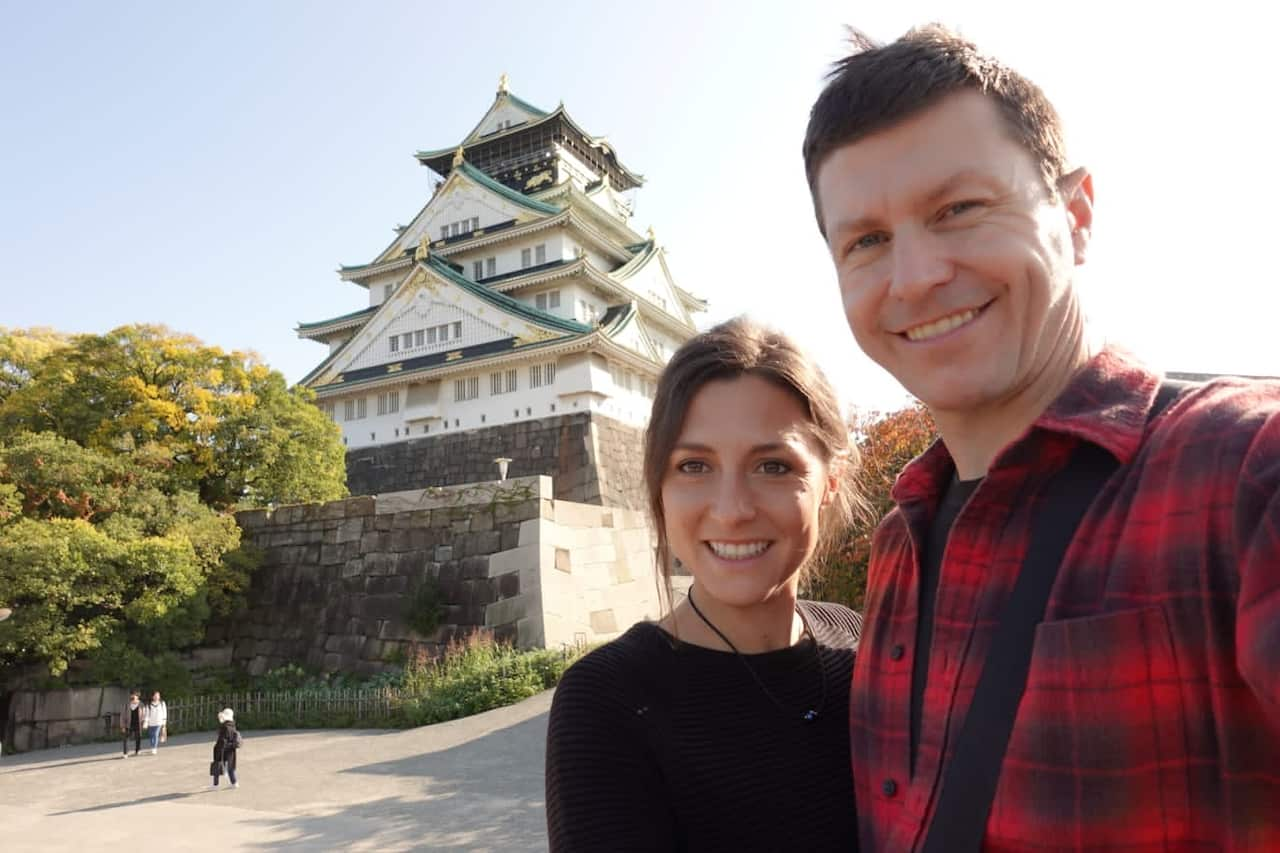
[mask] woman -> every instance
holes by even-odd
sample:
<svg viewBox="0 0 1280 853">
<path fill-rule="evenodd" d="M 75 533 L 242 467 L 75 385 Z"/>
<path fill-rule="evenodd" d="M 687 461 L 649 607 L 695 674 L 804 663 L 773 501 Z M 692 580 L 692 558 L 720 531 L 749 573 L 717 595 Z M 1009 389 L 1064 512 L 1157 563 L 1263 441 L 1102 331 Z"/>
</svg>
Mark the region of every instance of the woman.
<svg viewBox="0 0 1280 853">
<path fill-rule="evenodd" d="M 552 851 L 643 850 L 856 850 L 856 820 L 848 760 L 847 687 L 862 619 L 848 608 L 796 600 L 801 573 L 847 528 L 859 503 L 849 486 L 855 454 L 831 386 L 786 337 L 739 318 L 694 337 L 673 356 L 658 385 L 645 444 L 645 480 L 658 538 L 658 563 L 670 591 L 669 566 L 677 559 L 694 577 L 688 596 L 659 622 L 639 624 L 569 668 L 556 692 L 549 722 L 546 774 L 549 837 Z"/>
<path fill-rule="evenodd" d="M 213 751 L 211 770 L 212 781 L 209 788 L 218 789 L 221 771 L 225 767 L 231 788 L 239 788 L 236 772 L 236 760 L 240 739 L 234 720 L 234 711 L 230 708 L 226 708 L 217 715 L 219 725 Z"/>
<path fill-rule="evenodd" d="M 130 693 L 130 698 L 123 710 L 121 717 L 121 728 L 123 735 L 123 757 L 127 759 L 128 755 L 128 743 L 131 735 L 135 745 L 135 757 L 140 753 L 141 733 L 144 726 L 145 711 L 140 699 L 140 694 L 136 691 Z"/>
<path fill-rule="evenodd" d="M 167 723 L 167 705 L 163 700 L 159 691 L 154 691 L 150 703 L 144 707 L 144 716 L 143 725 L 147 728 L 152 755 L 157 754 L 158 746 L 164 739 L 164 729 Z"/>
</svg>

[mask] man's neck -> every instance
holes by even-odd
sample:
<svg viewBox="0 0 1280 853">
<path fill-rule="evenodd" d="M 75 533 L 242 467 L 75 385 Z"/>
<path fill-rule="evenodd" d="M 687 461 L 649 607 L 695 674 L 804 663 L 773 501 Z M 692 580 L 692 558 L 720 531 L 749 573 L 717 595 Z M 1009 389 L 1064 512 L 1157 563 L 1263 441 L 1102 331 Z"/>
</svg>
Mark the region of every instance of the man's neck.
<svg viewBox="0 0 1280 853">
<path fill-rule="evenodd" d="M 1066 388 L 1078 372 L 1092 357 L 1094 348 L 1084 341 L 1073 341 L 1065 346 L 1065 352 L 1053 354 L 1043 371 L 1032 381 L 1009 397 L 977 409 L 958 411 L 931 410 L 944 444 L 955 463 L 957 476 L 962 480 L 978 479 L 986 475 L 1000 451 L 1025 433 Z"/>
</svg>

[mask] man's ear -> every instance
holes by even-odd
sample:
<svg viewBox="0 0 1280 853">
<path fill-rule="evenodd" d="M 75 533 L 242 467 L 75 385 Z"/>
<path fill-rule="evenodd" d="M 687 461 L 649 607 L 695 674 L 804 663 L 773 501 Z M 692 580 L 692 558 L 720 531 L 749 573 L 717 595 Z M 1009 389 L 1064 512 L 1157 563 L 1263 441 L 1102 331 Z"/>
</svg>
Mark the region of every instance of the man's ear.
<svg viewBox="0 0 1280 853">
<path fill-rule="evenodd" d="M 1082 166 L 1060 177 L 1058 184 L 1070 222 L 1075 264 L 1079 265 L 1085 262 L 1087 251 L 1091 236 L 1094 194 L 1091 174 Z"/>
</svg>

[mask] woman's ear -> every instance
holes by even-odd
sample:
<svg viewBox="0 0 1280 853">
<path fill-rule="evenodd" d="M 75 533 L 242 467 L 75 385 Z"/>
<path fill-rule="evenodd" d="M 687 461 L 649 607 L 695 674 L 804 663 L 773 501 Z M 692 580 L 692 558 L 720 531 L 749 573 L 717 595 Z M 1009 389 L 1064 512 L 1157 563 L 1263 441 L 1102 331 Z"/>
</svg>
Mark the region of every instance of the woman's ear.
<svg viewBox="0 0 1280 853">
<path fill-rule="evenodd" d="M 841 485 L 847 469 L 849 454 L 844 451 L 832 457 L 827 466 L 825 482 L 825 489 L 821 504 L 822 509 L 829 506 L 841 492 Z"/>
</svg>

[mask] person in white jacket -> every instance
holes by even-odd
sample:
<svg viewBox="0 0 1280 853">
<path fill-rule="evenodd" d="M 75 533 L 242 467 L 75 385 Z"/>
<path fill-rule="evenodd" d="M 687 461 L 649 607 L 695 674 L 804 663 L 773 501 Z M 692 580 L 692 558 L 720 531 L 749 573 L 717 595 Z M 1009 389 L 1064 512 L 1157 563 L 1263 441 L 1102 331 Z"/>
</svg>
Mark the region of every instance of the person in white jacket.
<svg viewBox="0 0 1280 853">
<path fill-rule="evenodd" d="M 147 730 L 153 755 L 157 753 L 162 734 L 167 722 L 167 707 L 159 691 L 155 691 L 152 696 L 151 701 L 143 707 L 144 712 L 143 723 Z"/>
</svg>

